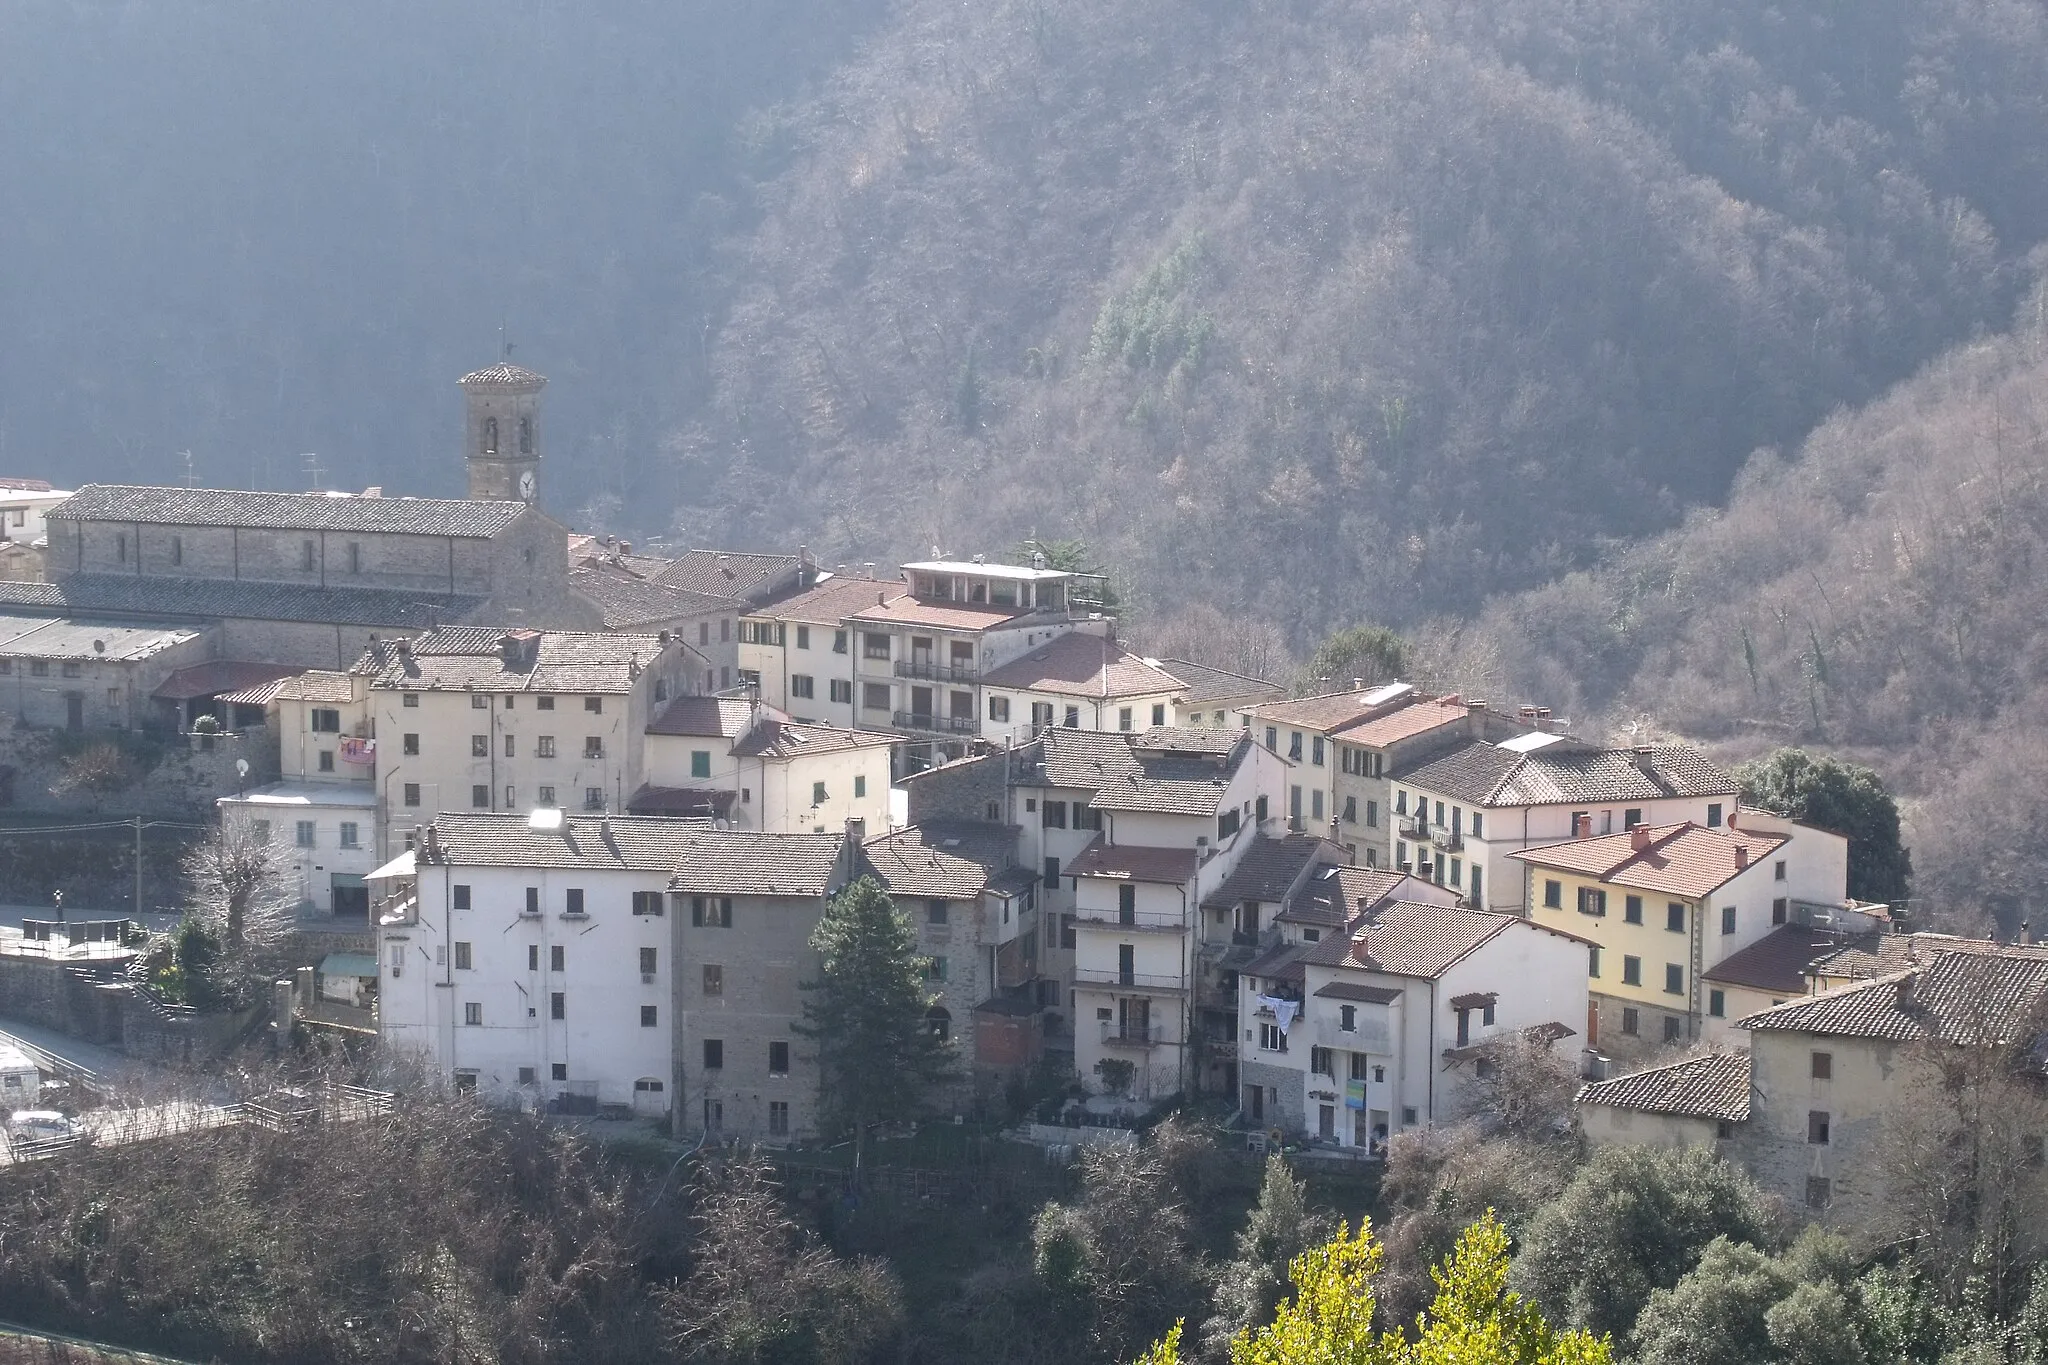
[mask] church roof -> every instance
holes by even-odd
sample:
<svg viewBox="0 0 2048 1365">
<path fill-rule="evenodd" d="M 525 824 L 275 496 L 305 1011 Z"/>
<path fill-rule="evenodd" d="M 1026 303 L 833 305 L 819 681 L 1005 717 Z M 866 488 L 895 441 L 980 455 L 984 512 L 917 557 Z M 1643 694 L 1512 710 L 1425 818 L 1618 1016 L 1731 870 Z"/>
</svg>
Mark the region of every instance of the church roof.
<svg viewBox="0 0 2048 1365">
<path fill-rule="evenodd" d="M 502 532 L 530 509 L 517 501 L 367 496 L 336 493 L 292 493 L 157 486 L 87 484 L 47 514 L 50 519 L 188 526 L 227 526 L 254 529 L 426 535 L 489 540 Z"/>
<path fill-rule="evenodd" d="M 509 362 L 501 362 L 492 366 L 464 375 L 458 382 L 465 387 L 501 387 L 537 390 L 547 384 L 545 377 Z"/>
<path fill-rule="evenodd" d="M 442 621 L 460 621 L 486 603 L 482 597 L 367 587 L 336 587 L 126 574 L 73 574 L 56 583 L 0 582 L 0 609 L 15 607 L 85 615 L 172 616 L 207 620 L 230 619 L 275 620 L 425 630 Z"/>
</svg>

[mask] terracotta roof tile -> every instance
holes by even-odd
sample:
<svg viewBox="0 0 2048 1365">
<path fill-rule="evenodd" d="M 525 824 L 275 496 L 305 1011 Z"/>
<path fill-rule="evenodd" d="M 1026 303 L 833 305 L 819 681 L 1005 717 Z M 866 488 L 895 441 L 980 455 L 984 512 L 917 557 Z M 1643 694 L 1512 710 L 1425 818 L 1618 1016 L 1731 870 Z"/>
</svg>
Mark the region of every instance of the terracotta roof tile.
<svg viewBox="0 0 2048 1365">
<path fill-rule="evenodd" d="M 1840 949 L 1846 937 L 1840 933 L 1804 925 L 1786 923 L 1702 973 L 1707 981 L 1750 988 L 1780 996 L 1804 994 L 1808 988 L 1807 971 L 1816 961 Z"/>
<path fill-rule="evenodd" d="M 1583 748 L 1566 742 L 1525 754 L 1476 741 L 1397 775 L 1397 780 L 1473 804 L 1494 807 L 1644 800 L 1675 796 L 1737 795 L 1738 787 L 1733 777 L 1690 748 L 1669 745 L 1647 746 L 1644 750 Z"/>
<path fill-rule="evenodd" d="M 983 687 L 1036 691 L 1086 697 L 1111 698 L 1173 693 L 1182 687 L 1180 680 L 1102 636 L 1072 631 L 982 675 Z"/>
<path fill-rule="evenodd" d="M 1326 939 L 1312 946 L 1307 960 L 1323 965 L 1347 966 L 1397 975 L 1434 978 L 1518 921 L 1513 917 L 1455 907 L 1396 901 L 1371 914 L 1349 935 Z"/>
<path fill-rule="evenodd" d="M 1983 953 L 1952 952 L 1938 956 L 1928 965 L 1791 1001 L 1737 1021 L 1737 1027 L 1897 1041 L 1938 1040 L 1961 1045 L 2006 1045 L 2040 1030 L 2044 997 L 2048 997 L 2048 957 L 2030 953 Z"/>
<path fill-rule="evenodd" d="M 747 732 L 754 710 L 754 704 L 746 698 L 713 696 L 684 696 L 672 700 L 660 714 L 646 725 L 646 734 L 715 737 L 736 740 Z"/>
<path fill-rule="evenodd" d="M 963 631 L 980 631 L 1005 625 L 1012 621 L 1037 614 L 1034 608 L 1011 607 L 921 600 L 912 596 L 891 593 L 886 601 L 873 602 L 850 614 L 851 619 L 862 623 L 914 625 Z M 878 587 L 876 596 L 889 590 Z"/>
<path fill-rule="evenodd" d="M 1240 731 L 1154 730 L 1131 737 L 1132 766 L 1110 774 L 1089 804 L 1097 809 L 1209 816 L 1217 814 L 1229 780 L 1250 748 L 1249 736 Z M 1192 737 L 1217 736 L 1236 736 L 1236 741 L 1227 752 L 1190 742 Z"/>
<path fill-rule="evenodd" d="M 315 702 L 346 703 L 354 700 L 356 682 L 353 675 L 341 671 L 313 669 L 301 672 L 280 682 L 273 693 L 273 699 Z"/>
<path fill-rule="evenodd" d="M 1065 869 L 1068 875 L 1180 885 L 1188 882 L 1195 873 L 1197 862 L 1195 850 L 1128 845 L 1108 845 L 1098 835 Z"/>
<path fill-rule="evenodd" d="M 747 614 L 754 618 L 838 628 L 847 617 L 876 602 L 877 595 L 908 596 L 908 589 L 899 581 L 836 576 L 808 588 L 788 590 L 751 608 Z"/>
<path fill-rule="evenodd" d="M 230 660 L 215 660 L 175 670 L 151 692 L 153 698 L 179 701 L 220 696 L 225 693 L 238 692 L 295 676 L 304 670 L 291 666 Z"/>
<path fill-rule="evenodd" d="M 1160 659 L 1157 665 L 1182 681 L 1181 699 L 1190 702 L 1206 702 L 1252 696 L 1265 696 L 1276 701 L 1284 696 L 1284 688 L 1279 684 L 1180 659 Z"/>
<path fill-rule="evenodd" d="M 1946 953 L 2048 957 L 2048 945 L 2018 945 L 1930 932 L 1891 934 L 1867 934 L 1843 943 L 1834 951 L 1817 959 L 1812 965 L 1813 975 L 1827 977 L 1871 978 L 1927 964 Z"/>
<path fill-rule="evenodd" d="M 466 595 L 356 587 L 340 587 L 124 574 L 72 574 L 57 583 L 0 582 L 0 608 L 17 605 L 79 613 L 184 617 L 205 620 L 276 620 L 389 628 L 396 630 L 425 630 L 440 622 L 460 622 L 483 607 L 486 599 Z"/>
<path fill-rule="evenodd" d="M 1509 856 L 1536 866 L 1591 876 L 1605 883 L 1696 899 L 1712 892 L 1789 841 L 1787 836 L 1759 831 L 1711 829 L 1687 822 L 1576 840 L 1512 852 Z M 1639 833 L 1648 841 L 1640 850 L 1633 845 Z"/>
<path fill-rule="evenodd" d="M 1577 1102 L 1668 1115 L 1737 1122 L 1749 1119 L 1751 1100 L 1751 1058 L 1746 1051 L 1702 1055 L 1628 1075 L 1586 1085 L 1578 1093 Z"/>
<path fill-rule="evenodd" d="M 862 849 L 866 866 L 893 894 L 951 899 L 970 899 L 977 896 L 1012 865 L 1017 833 L 1013 827 L 979 822 L 933 822 L 892 831 L 869 839 Z"/>
<path fill-rule="evenodd" d="M 371 677 L 371 687 L 382 690 L 526 692 L 557 694 L 630 693 L 644 671 L 667 647 L 655 635 L 541 631 L 509 632 L 494 628 L 454 627 L 433 631 L 409 642 L 376 641 L 351 671 Z M 508 658 L 502 642 L 509 637 L 524 638 L 527 648 Z"/>
<path fill-rule="evenodd" d="M 678 842 L 670 889 L 682 893 L 712 895 L 756 895 L 819 897 L 834 887 L 844 838 L 840 835 L 784 834 L 716 828 L 697 822 Z"/>
<path fill-rule="evenodd" d="M 1413 689 L 1399 684 L 1269 702 L 1247 709 L 1256 724 L 1276 724 L 1329 733 L 1408 704 L 1413 696 Z M 1391 696 L 1387 694 L 1397 687 L 1406 689 Z"/>
<path fill-rule="evenodd" d="M 1334 737 L 1344 742 L 1363 747 L 1385 747 L 1419 735 L 1464 724 L 1473 712 L 1466 705 L 1439 700 L 1421 700 L 1386 714 L 1367 718 L 1337 730 Z"/>
<path fill-rule="evenodd" d="M 534 390 L 544 387 L 547 381 L 543 376 L 523 367 L 505 361 L 465 375 L 457 382 L 464 387 L 503 388 Z"/>
<path fill-rule="evenodd" d="M 526 816 L 511 814 L 443 812 L 431 823 L 432 838 L 419 846 L 420 862 L 437 865 L 584 868 L 669 872 L 677 866 L 681 843 L 696 830 L 706 829 L 702 822 L 625 816 L 563 816 L 560 829 L 535 829 Z"/>
<path fill-rule="evenodd" d="M 653 576 L 657 583 L 715 596 L 730 597 L 753 601 L 776 590 L 786 581 L 793 581 L 800 564 L 795 555 L 743 553 L 702 549 L 686 551 Z"/>
<path fill-rule="evenodd" d="M 622 567 L 602 563 L 571 568 L 568 573 L 569 586 L 599 606 L 607 629 L 657 626 L 693 617 L 744 611 L 746 604 L 734 598 L 711 595 L 650 581 Z"/>
<path fill-rule="evenodd" d="M 1340 862 L 1345 856 L 1342 849 L 1318 837 L 1304 834 L 1289 834 L 1278 840 L 1259 833 L 1225 880 L 1201 904 L 1206 908 L 1231 907 L 1246 901 L 1284 902 L 1299 886 L 1315 864 Z"/>
<path fill-rule="evenodd" d="M 731 751 L 734 756 L 786 759 L 867 748 L 883 748 L 903 742 L 900 737 L 885 733 L 847 729 L 825 725 L 764 719 L 738 739 Z"/>
</svg>

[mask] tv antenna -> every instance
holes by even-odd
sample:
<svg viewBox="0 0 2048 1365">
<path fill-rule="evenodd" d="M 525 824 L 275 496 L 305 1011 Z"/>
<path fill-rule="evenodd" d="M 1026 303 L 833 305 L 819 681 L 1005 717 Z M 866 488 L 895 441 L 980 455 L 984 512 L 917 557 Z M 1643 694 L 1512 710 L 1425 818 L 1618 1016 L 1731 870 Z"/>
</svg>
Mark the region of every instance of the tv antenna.
<svg viewBox="0 0 2048 1365">
<path fill-rule="evenodd" d="M 184 466 L 185 484 L 188 488 L 196 487 L 196 477 L 193 452 L 189 449 L 179 452 Z"/>
<path fill-rule="evenodd" d="M 309 490 L 321 491 L 325 472 L 316 453 L 308 452 L 301 456 Z"/>
</svg>

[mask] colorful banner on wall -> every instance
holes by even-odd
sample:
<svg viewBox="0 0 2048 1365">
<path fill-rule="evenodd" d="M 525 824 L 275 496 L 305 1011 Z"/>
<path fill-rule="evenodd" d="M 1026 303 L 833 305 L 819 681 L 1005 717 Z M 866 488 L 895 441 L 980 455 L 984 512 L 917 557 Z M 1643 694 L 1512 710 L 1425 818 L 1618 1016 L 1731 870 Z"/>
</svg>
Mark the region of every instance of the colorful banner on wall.
<svg viewBox="0 0 2048 1365">
<path fill-rule="evenodd" d="M 1362 1111 L 1366 1108 L 1365 1083 L 1364 1079 L 1351 1079 L 1346 1081 L 1344 1102 L 1347 1109 Z"/>
</svg>

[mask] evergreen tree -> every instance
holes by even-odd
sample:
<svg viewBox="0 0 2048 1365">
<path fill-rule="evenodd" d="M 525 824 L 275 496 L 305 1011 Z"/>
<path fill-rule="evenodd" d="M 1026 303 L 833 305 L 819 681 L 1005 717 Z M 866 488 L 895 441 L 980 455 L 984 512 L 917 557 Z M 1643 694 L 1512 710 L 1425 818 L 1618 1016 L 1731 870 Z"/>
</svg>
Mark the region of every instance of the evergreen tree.
<svg viewBox="0 0 2048 1365">
<path fill-rule="evenodd" d="M 1355 680 L 1368 686 L 1397 679 L 1407 668 L 1407 644 L 1396 632 L 1380 626 L 1360 625 L 1334 632 L 1321 643 L 1304 666 L 1295 686 L 1297 694 L 1312 695 L 1349 689 Z"/>
<path fill-rule="evenodd" d="M 805 983 L 804 1022 L 796 1027 L 817 1045 L 821 1100 L 826 1126 L 853 1133 L 856 1179 L 862 1167 L 866 1128 L 881 1120 L 915 1113 L 931 1087 L 952 1075 L 956 1051 L 926 1017 L 936 998 L 924 990 L 924 964 L 912 925 L 877 881 L 864 875 L 832 898 L 812 935 L 810 944 L 822 958 L 819 979 Z"/>
<path fill-rule="evenodd" d="M 1911 856 L 1901 841 L 1898 807 L 1879 776 L 1871 769 L 1789 747 L 1736 769 L 1746 803 L 1848 838 L 1848 894 L 1858 899 L 1894 904 L 1907 898 L 1912 873 Z"/>
<path fill-rule="evenodd" d="M 1217 1277 L 1214 1313 L 1202 1330 L 1204 1356 L 1218 1360 L 1227 1358 L 1229 1342 L 1239 1334 L 1271 1318 L 1286 1290 L 1288 1268 L 1296 1256 L 1327 1238 L 1325 1220 L 1311 1213 L 1306 1204 L 1306 1182 L 1293 1179 L 1283 1158 L 1277 1153 L 1268 1156 L 1259 1200 L 1236 1237 L 1236 1257 L 1221 1268 Z"/>
</svg>

